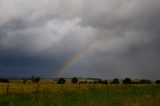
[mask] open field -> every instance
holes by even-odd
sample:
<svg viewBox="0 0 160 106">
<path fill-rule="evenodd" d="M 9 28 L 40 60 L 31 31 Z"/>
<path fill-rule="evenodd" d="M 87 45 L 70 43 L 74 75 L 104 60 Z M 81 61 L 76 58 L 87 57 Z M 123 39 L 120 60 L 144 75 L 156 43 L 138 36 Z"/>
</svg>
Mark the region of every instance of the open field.
<svg viewBox="0 0 160 106">
<path fill-rule="evenodd" d="M 143 84 L 144 85 L 138 84 L 127 85 L 121 84 L 81 84 L 69 84 L 71 83 L 63 84 L 57 84 L 52 81 L 42 81 L 39 83 L 39 87 L 38 88 L 38 84 L 33 84 L 29 82 L 26 84 L 22 84 L 21 81 L 14 81 L 10 83 L 8 84 L 10 85 L 2 83 L 0 85 L 0 106 L 111 106 L 109 105 L 116 106 L 160 106 L 160 85 L 150 84 L 147 85 Z"/>
</svg>

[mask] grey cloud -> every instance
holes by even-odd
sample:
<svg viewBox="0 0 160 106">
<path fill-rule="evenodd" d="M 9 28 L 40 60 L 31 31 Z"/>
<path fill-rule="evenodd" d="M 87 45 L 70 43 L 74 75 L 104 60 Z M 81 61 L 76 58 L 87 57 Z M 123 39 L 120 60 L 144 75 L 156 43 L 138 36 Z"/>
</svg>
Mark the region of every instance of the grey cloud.
<svg viewBox="0 0 160 106">
<path fill-rule="evenodd" d="M 62 75 L 75 76 L 73 75 L 82 76 L 90 76 L 107 78 L 120 77 L 126 77 L 128 76 L 136 78 L 143 78 L 147 77 L 153 79 L 158 77 L 160 67 L 159 66 L 159 49 L 160 45 L 159 41 L 160 37 L 159 34 L 160 22 L 159 24 L 160 15 L 157 13 L 160 9 L 160 0 L 118 0 L 120 1 L 112 0 L 72 0 L 68 1 L 62 0 L 39 0 L 38 2 L 35 0 L 30 1 L 18 0 L 1 0 L 0 3 L 0 63 L 0 69 L 6 70 L 5 75 L 11 71 L 11 65 L 14 71 L 28 67 L 30 67 L 23 73 L 33 71 L 40 67 L 43 69 L 38 73 L 51 73 L 48 71 L 41 71 L 47 67 L 53 68 L 53 72 L 57 72 L 60 67 L 68 61 L 70 57 L 81 51 L 94 40 L 101 39 L 93 51 L 88 51 L 86 55 L 80 59 L 80 63 L 75 63 L 75 65 L 70 67 L 67 72 Z M 21 63 L 22 59 L 27 61 Z"/>
</svg>

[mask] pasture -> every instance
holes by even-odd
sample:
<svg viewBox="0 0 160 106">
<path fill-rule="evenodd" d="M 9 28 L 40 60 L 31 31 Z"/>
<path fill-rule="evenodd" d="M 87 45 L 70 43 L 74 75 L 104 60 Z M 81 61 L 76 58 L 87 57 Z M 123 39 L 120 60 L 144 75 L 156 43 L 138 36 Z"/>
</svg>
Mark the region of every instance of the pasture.
<svg viewBox="0 0 160 106">
<path fill-rule="evenodd" d="M 63 84 L 57 84 L 56 82 L 49 80 L 41 80 L 39 84 L 34 84 L 30 81 L 29 81 L 25 84 L 21 83 L 23 82 L 19 80 L 15 81 L 12 81 L 8 84 L 4 83 L 0 83 L 0 106 L 160 106 L 160 85 L 152 84 L 99 84 L 73 84 L 69 83 Z"/>
</svg>

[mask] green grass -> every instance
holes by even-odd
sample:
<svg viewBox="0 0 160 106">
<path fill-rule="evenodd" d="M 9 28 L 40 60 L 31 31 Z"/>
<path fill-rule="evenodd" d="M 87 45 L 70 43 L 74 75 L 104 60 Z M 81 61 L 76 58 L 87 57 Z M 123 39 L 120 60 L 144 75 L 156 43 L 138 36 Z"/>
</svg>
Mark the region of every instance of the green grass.
<svg viewBox="0 0 160 106">
<path fill-rule="evenodd" d="M 0 106 L 160 106 L 160 86 L 158 85 L 101 85 L 87 85 L 89 84 L 82 86 L 73 90 L 67 90 L 64 85 L 62 91 L 54 91 L 42 92 L 44 91 L 25 93 L 11 94 L 7 96 L 0 96 Z"/>
</svg>

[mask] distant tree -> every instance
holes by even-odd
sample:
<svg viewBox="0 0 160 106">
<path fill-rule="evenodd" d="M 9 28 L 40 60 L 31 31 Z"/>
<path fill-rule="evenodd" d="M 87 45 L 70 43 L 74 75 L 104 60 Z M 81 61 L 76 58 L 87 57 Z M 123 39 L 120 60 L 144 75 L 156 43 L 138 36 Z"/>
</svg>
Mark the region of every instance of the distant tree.
<svg viewBox="0 0 160 106">
<path fill-rule="evenodd" d="M 63 84 L 67 81 L 63 78 L 59 78 L 57 82 L 57 84 Z"/>
<path fill-rule="evenodd" d="M 155 83 L 156 84 L 160 84 L 160 80 L 156 80 Z"/>
<path fill-rule="evenodd" d="M 40 79 L 40 77 L 39 76 L 35 78 L 35 83 L 39 83 Z"/>
<path fill-rule="evenodd" d="M 0 79 L 0 83 L 9 83 L 9 80 L 7 79 Z"/>
<path fill-rule="evenodd" d="M 98 84 L 102 84 L 104 82 L 100 79 L 98 80 L 97 81 Z"/>
<path fill-rule="evenodd" d="M 103 80 L 102 84 L 103 83 L 104 84 L 108 84 L 108 81 L 107 80 Z"/>
<path fill-rule="evenodd" d="M 123 84 L 132 84 L 132 82 L 130 78 L 126 78 L 123 80 Z"/>
<path fill-rule="evenodd" d="M 86 80 L 84 81 L 79 81 L 80 84 L 84 84 L 88 82 Z"/>
<path fill-rule="evenodd" d="M 114 80 L 110 83 L 113 84 L 119 84 L 119 82 L 120 84 L 119 79 L 115 78 L 117 79 L 112 79 Z"/>
<path fill-rule="evenodd" d="M 22 82 L 24 84 L 28 83 L 27 82 L 27 79 L 23 79 Z"/>
<path fill-rule="evenodd" d="M 84 82 L 85 83 L 87 83 L 86 79 Z"/>
<path fill-rule="evenodd" d="M 35 82 L 35 76 L 34 75 L 31 77 L 31 80 L 34 84 Z"/>
<path fill-rule="evenodd" d="M 140 81 L 132 81 L 132 84 L 140 84 Z"/>
<path fill-rule="evenodd" d="M 71 83 L 75 84 L 76 83 L 78 82 L 78 78 L 74 77 L 73 77 L 71 81 Z"/>
<path fill-rule="evenodd" d="M 32 82 L 34 83 L 38 83 L 40 81 L 40 77 L 39 76 L 35 77 L 34 74 L 31 78 Z"/>
<path fill-rule="evenodd" d="M 151 84 L 151 81 L 147 79 L 142 79 L 141 81 L 140 79 L 140 84 Z"/>
<path fill-rule="evenodd" d="M 95 79 L 94 84 L 102 84 L 104 82 L 100 79 L 96 80 Z"/>
</svg>

